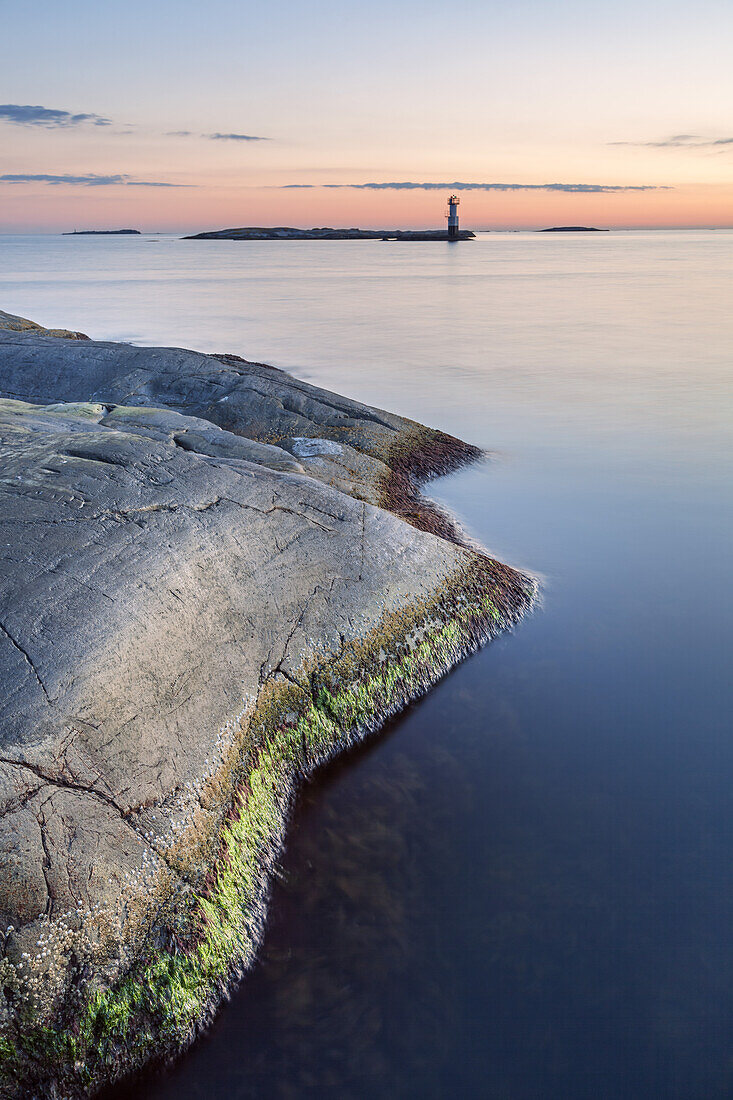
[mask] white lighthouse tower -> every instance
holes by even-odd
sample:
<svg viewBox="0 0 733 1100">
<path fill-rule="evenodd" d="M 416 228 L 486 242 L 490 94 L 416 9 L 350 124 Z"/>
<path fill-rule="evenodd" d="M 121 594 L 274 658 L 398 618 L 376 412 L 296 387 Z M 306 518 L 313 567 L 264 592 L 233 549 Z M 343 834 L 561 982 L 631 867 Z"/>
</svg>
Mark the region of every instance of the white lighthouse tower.
<svg viewBox="0 0 733 1100">
<path fill-rule="evenodd" d="M 448 240 L 457 240 L 459 233 L 459 226 L 458 207 L 460 200 L 454 193 L 448 200 Z"/>
</svg>

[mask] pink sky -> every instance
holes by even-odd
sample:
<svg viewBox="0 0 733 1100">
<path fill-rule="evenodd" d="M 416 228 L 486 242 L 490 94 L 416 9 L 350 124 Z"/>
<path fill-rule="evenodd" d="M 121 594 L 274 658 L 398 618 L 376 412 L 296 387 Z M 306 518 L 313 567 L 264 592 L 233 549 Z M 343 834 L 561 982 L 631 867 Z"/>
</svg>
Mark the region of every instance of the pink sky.
<svg viewBox="0 0 733 1100">
<path fill-rule="evenodd" d="M 318 185 L 396 181 L 651 188 L 610 193 L 469 191 L 462 194 L 461 221 L 465 227 L 532 228 L 561 223 L 589 223 L 601 226 L 733 226 L 733 85 L 730 54 L 733 20 L 731 0 L 699 0 L 694 10 L 680 0 L 619 0 L 601 5 L 579 0 L 456 0 L 448 7 L 433 0 L 358 0 L 346 5 L 330 0 L 274 0 L 256 7 L 236 1 L 130 0 L 122 10 L 90 0 L 41 1 L 4 12 L 5 42 L 33 42 L 32 48 L 5 51 L 0 111 L 0 233 L 128 226 L 150 230 L 181 231 L 251 224 L 398 226 L 441 226 L 446 194 L 441 191 L 328 189 Z M 95 186 L 73 183 L 73 177 L 97 177 Z"/>
<path fill-rule="evenodd" d="M 447 192 L 423 191 L 300 190 L 292 191 L 269 188 L 209 188 L 205 184 L 189 189 L 140 189 L 126 186 L 97 188 L 33 184 L 7 187 L 3 197 L 4 232 L 62 231 L 67 229 L 132 227 L 152 231 L 172 232 L 245 225 L 345 226 L 380 227 L 443 227 Z M 579 194 L 532 192 L 495 193 L 467 192 L 461 194 L 460 221 L 465 228 L 488 229 L 534 228 L 559 224 L 589 224 L 604 227 L 733 227 L 733 186 L 693 184 L 667 191 L 612 194 Z"/>
</svg>

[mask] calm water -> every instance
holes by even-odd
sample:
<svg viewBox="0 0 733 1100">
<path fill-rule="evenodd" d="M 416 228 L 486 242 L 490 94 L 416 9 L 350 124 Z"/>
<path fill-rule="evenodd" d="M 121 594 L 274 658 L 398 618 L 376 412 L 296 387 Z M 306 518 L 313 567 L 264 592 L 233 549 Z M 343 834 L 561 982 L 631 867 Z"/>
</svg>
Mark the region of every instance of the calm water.
<svg viewBox="0 0 733 1100">
<path fill-rule="evenodd" d="M 269 928 L 259 964 L 206 1037 L 167 1075 L 116 1094 L 162 1100 L 240 1100 L 488 1097 L 502 1100 L 715 1098 L 733 1096 L 733 763 L 731 655 L 733 232 L 632 233 L 567 237 L 498 233 L 461 246 L 351 242 L 184 242 L 169 238 L 0 238 L 0 308 L 100 337 L 231 351 L 289 368 L 303 378 L 415 417 L 494 450 L 493 461 L 437 483 L 433 489 L 497 555 L 543 575 L 544 604 L 514 632 L 467 662 L 379 738 L 330 769 L 303 793 L 274 890 Z"/>
</svg>

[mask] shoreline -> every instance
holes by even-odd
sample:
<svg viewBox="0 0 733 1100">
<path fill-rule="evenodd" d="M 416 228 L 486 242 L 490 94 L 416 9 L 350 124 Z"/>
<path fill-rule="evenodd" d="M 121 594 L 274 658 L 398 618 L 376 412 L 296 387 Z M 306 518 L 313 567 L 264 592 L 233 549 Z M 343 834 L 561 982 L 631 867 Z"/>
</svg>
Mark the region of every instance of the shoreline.
<svg viewBox="0 0 733 1100">
<path fill-rule="evenodd" d="M 282 845 L 294 794 L 302 780 L 339 752 L 374 732 L 476 648 L 516 622 L 531 604 L 537 586 L 528 577 L 466 546 L 456 525 L 420 493 L 420 484 L 478 458 L 482 452 L 445 434 L 317 390 L 281 372 L 229 356 L 203 356 L 174 349 L 142 349 L 54 337 L 16 328 L 5 335 L 11 369 L 18 347 L 32 358 L 12 385 L 36 386 L 41 363 L 64 358 L 80 372 L 78 384 L 61 364 L 65 384 L 89 391 L 89 370 L 100 371 L 99 361 L 163 364 L 160 383 L 145 400 L 171 396 L 168 364 L 184 358 L 188 388 L 193 368 L 200 370 L 202 391 L 223 374 L 232 375 L 231 402 L 216 403 L 219 426 L 157 405 L 30 405 L 5 399 L 6 415 L 22 423 L 24 417 L 84 419 L 74 439 L 95 441 L 63 446 L 82 463 L 109 463 L 108 439 L 154 470 L 145 455 L 164 457 L 172 472 L 167 495 L 179 493 L 182 474 L 220 478 L 248 493 L 260 482 L 302 496 L 307 485 L 319 517 L 344 510 L 345 537 L 360 579 L 369 564 L 373 594 L 355 595 L 349 579 L 342 598 L 358 617 L 349 627 L 327 601 L 313 620 L 314 640 L 303 634 L 298 658 L 288 658 L 288 646 L 299 624 L 291 628 L 279 663 L 270 658 L 239 712 L 207 697 L 206 714 L 224 716 L 218 732 L 198 733 L 220 758 L 203 772 L 191 803 L 171 803 L 171 824 L 144 843 L 150 848 L 145 881 L 133 879 L 129 904 L 143 905 L 154 889 L 159 897 L 138 928 L 115 924 L 114 911 L 97 907 L 82 923 L 108 922 L 112 941 L 123 933 L 130 945 L 108 978 L 72 921 L 56 910 L 28 927 L 28 946 L 35 936 L 61 968 L 73 942 L 82 964 L 76 979 L 42 1007 L 31 998 L 23 1009 L 22 988 L 35 988 L 32 961 L 12 979 L 20 1002 L 0 1044 L 8 1095 L 85 1097 L 151 1063 L 176 1057 L 210 1021 L 222 1000 L 253 963 L 265 920 L 270 872 Z M 304 409 L 313 407 L 333 423 L 320 423 L 301 473 L 277 473 L 271 451 L 290 460 L 297 438 L 283 435 L 287 424 L 302 425 Z M 364 551 L 366 530 L 382 531 L 374 545 L 405 547 L 422 563 L 417 574 L 388 548 L 383 564 L 367 562 Z M 180 507 L 142 503 L 146 523 L 180 524 Z M 280 430 L 260 410 L 261 394 L 273 392 L 282 409 Z M 181 427 L 170 453 L 143 433 Z M 330 544 L 314 517 L 304 525 L 316 547 Z M 238 513 L 228 506 L 211 535 L 217 542 Z M 98 481 L 128 467 L 115 463 L 92 471 Z M 268 467 L 229 457 L 238 446 Z M 125 811 L 128 821 L 152 822 L 151 812 Z M 233 563 L 225 558 L 220 575 L 231 584 Z M 221 423 L 250 431 L 249 438 L 233 435 Z M 6 941 L 5 981 L 14 966 Z M 279 518 L 267 527 L 283 538 Z M 242 420 L 254 399 L 254 420 Z M 110 378 L 104 383 L 111 399 L 116 386 Z M 173 816 L 186 824 L 173 831 Z"/>
<path fill-rule="evenodd" d="M 308 673 L 310 683 L 277 690 L 257 706 L 250 722 L 261 727 L 262 745 L 246 776 L 236 782 L 219 853 L 204 891 L 195 899 L 187 920 L 178 924 L 169 949 L 158 948 L 130 972 L 120 984 L 89 1002 L 80 1020 L 38 1034 L 33 1055 L 48 1065 L 59 1059 L 53 1081 L 65 1090 L 61 1095 L 82 1098 L 167 1065 L 185 1051 L 208 1029 L 226 1000 L 254 965 L 266 925 L 272 873 L 283 847 L 297 794 L 303 782 L 339 755 L 372 736 L 475 651 L 518 622 L 531 605 L 534 595 L 529 586 L 515 606 L 502 614 L 479 592 L 480 580 L 469 572 L 446 583 L 444 595 L 435 604 L 398 617 L 399 626 L 389 619 L 357 655 L 357 677 L 332 694 L 324 683 L 341 680 L 341 660 Z M 391 654 L 403 657 L 396 674 L 386 674 L 379 668 L 385 641 Z M 429 635 L 412 654 L 410 632 L 429 631 Z M 354 707 L 349 696 L 356 692 L 361 705 Z M 353 665 L 353 655 L 346 654 L 342 661 Z M 70 1065 L 84 1068 L 68 1075 Z"/>
</svg>

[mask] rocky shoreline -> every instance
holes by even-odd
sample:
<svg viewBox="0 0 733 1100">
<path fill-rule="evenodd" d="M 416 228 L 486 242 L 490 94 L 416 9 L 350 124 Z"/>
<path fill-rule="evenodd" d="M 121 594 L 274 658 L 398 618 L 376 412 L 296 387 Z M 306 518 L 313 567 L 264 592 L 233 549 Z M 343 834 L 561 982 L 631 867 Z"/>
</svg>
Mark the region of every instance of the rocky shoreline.
<svg viewBox="0 0 733 1100">
<path fill-rule="evenodd" d="M 0 314 L 0 421 L 3 575 L 0 591 L 0 666 L 7 689 L 0 710 L 0 813 L 4 819 L 0 889 L 3 996 L 0 1000 L 0 1081 L 4 1097 L 85 1097 L 149 1062 L 167 1059 L 185 1048 L 254 959 L 265 916 L 268 882 L 297 785 L 325 760 L 371 732 L 478 646 L 517 620 L 533 600 L 534 581 L 466 545 L 453 520 L 420 494 L 419 484 L 478 457 L 477 449 L 442 433 L 302 383 L 280 370 L 231 356 L 98 342 Z"/>
</svg>

